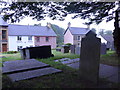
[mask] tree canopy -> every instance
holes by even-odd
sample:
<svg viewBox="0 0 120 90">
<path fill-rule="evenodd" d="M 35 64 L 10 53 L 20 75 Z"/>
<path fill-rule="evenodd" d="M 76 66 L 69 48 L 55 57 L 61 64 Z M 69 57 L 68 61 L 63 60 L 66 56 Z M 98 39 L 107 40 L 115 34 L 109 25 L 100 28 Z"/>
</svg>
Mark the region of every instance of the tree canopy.
<svg viewBox="0 0 120 90">
<path fill-rule="evenodd" d="M 120 38 L 119 40 L 120 34 L 119 25 L 117 24 L 119 20 L 117 18 L 118 16 L 115 17 L 115 11 L 116 10 L 114 10 L 116 6 L 115 2 L 54 2 L 51 1 L 47 2 L 13 2 L 7 7 L 2 9 L 2 12 L 5 12 L 4 19 L 5 20 L 11 20 L 11 22 L 14 22 L 19 21 L 26 16 L 30 16 L 34 19 L 41 20 L 45 18 L 45 17 L 49 17 L 54 20 L 54 19 L 63 20 L 69 14 L 74 14 L 73 20 L 75 18 L 88 19 L 89 21 L 85 23 L 85 24 L 89 25 L 93 23 L 94 23 L 98 24 L 104 20 L 106 20 L 106 22 L 113 20 L 115 18 L 115 29 L 113 33 L 115 48 L 117 52 L 117 53 L 120 57 L 120 42 L 119 44 Z M 120 2 L 118 2 L 119 7 L 120 6 Z"/>
<path fill-rule="evenodd" d="M 64 16 L 65 17 L 69 14 L 75 14 L 73 18 L 77 18 L 79 17 L 83 19 L 89 19 L 89 22 L 85 23 L 88 24 L 92 24 L 94 22 L 98 24 L 102 21 L 104 20 L 109 21 L 113 19 L 114 18 L 113 14 L 114 14 L 115 3 L 113 2 L 14 2 L 7 7 L 2 10 L 4 12 L 8 12 L 4 17 L 5 21 L 6 20 L 10 19 L 12 23 L 13 22 L 19 21 L 26 16 L 30 16 L 34 19 L 41 20 L 45 18 L 45 17 L 49 17 L 54 20 L 54 19 L 63 20 L 64 20 Z"/>
</svg>

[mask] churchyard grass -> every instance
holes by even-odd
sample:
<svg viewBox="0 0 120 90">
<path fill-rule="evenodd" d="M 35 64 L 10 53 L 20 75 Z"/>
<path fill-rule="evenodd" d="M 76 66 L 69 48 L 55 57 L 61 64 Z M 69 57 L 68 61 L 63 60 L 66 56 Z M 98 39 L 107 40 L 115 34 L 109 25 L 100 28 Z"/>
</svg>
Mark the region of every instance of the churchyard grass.
<svg viewBox="0 0 120 90">
<path fill-rule="evenodd" d="M 12 83 L 9 78 L 5 75 L 3 75 L 3 80 L 2 85 L 3 83 L 3 88 L 88 88 L 93 86 L 91 85 L 89 86 L 86 82 L 84 83 L 80 83 L 85 81 L 82 80 L 80 79 L 79 78 L 78 70 L 73 69 L 67 66 L 62 64 L 59 62 L 54 62 L 54 60 L 64 58 L 69 58 L 73 59 L 75 58 L 79 58 L 79 55 L 72 54 L 68 53 L 64 54 L 60 52 L 56 52 L 55 50 L 52 50 L 52 52 L 54 55 L 54 57 L 51 57 L 47 59 L 38 59 L 36 60 L 41 61 L 55 68 L 62 70 L 62 72 L 54 74 L 52 74 L 45 76 L 35 78 L 27 80 L 24 80 L 17 82 Z M 20 53 L 16 53 L 18 54 L 3 54 L 6 58 L 3 59 L 3 61 L 16 60 L 20 60 Z M 116 87 L 116 84 L 112 84 L 112 83 L 106 81 L 106 79 L 100 79 L 101 83 L 105 83 L 106 85 L 106 82 L 109 87 Z M 108 54 L 106 55 L 101 56 L 102 58 L 103 59 L 107 57 L 108 57 L 114 53 L 112 52 L 108 52 Z M 111 59 L 111 57 L 108 59 L 107 60 Z"/>
<path fill-rule="evenodd" d="M 120 57 L 119 59 L 115 53 L 115 51 L 107 51 L 107 54 L 105 55 L 101 55 L 101 58 L 100 63 L 109 65 L 114 66 L 115 66 L 119 65 L 120 67 Z"/>
<path fill-rule="evenodd" d="M 3 63 L 5 61 L 16 60 L 21 60 L 21 58 L 20 53 L 15 53 L 17 54 L 3 54 L 1 55 L 5 57 L 1 59 Z"/>
</svg>

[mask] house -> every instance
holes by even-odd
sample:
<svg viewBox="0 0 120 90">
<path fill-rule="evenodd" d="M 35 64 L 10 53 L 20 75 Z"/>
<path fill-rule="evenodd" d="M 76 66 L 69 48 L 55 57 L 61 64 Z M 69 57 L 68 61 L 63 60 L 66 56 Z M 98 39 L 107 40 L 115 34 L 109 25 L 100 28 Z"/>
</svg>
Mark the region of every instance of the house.
<svg viewBox="0 0 120 90">
<path fill-rule="evenodd" d="M 84 36 L 85 38 L 85 36 L 90 30 L 87 28 L 74 27 L 70 27 L 70 23 L 69 22 L 68 27 L 64 33 L 64 44 L 71 43 L 72 45 L 76 45 L 76 47 L 81 47 L 81 40 Z"/>
<path fill-rule="evenodd" d="M 0 52 L 4 52 L 8 50 L 8 24 L 3 20 L 1 14 L 0 17 Z"/>
<path fill-rule="evenodd" d="M 51 48 L 56 48 L 56 35 L 55 33 L 50 27 L 46 26 L 40 26 L 24 25 L 9 25 L 8 30 L 8 35 L 9 47 L 9 51 L 19 51 L 19 49 L 27 47 L 38 46 L 47 45 L 51 45 Z"/>
<path fill-rule="evenodd" d="M 114 42 L 113 35 L 102 34 L 101 37 L 107 42 L 105 43 L 107 46 L 108 51 L 109 49 L 114 50 Z"/>
<path fill-rule="evenodd" d="M 51 48 L 56 48 L 56 38 L 57 36 L 50 26 L 47 23 L 47 26 L 41 26 L 25 25 L 17 25 L 7 24 L 2 18 L 2 16 L 0 16 L 0 52 L 13 51 L 19 51 L 19 49 L 27 47 L 38 46 L 47 45 L 51 45 Z"/>
</svg>

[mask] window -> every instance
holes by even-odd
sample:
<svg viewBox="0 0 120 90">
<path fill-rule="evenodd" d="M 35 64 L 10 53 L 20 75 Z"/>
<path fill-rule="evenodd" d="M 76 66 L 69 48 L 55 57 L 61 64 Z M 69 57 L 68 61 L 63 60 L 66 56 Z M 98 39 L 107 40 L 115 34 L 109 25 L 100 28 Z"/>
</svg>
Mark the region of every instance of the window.
<svg viewBox="0 0 120 90">
<path fill-rule="evenodd" d="M 2 39 L 6 39 L 6 30 L 2 30 Z"/>
<path fill-rule="evenodd" d="M 32 36 L 28 36 L 28 40 L 31 41 L 32 41 Z"/>
<path fill-rule="evenodd" d="M 17 49 L 19 52 L 21 48 L 22 50 L 22 46 L 18 46 Z"/>
<path fill-rule="evenodd" d="M 81 43 L 78 43 L 78 47 L 82 46 L 81 45 Z"/>
<path fill-rule="evenodd" d="M 49 37 L 46 37 L 46 42 L 50 41 L 49 40 Z"/>
<path fill-rule="evenodd" d="M 22 36 L 17 36 L 17 40 L 20 41 L 22 40 Z"/>
<path fill-rule="evenodd" d="M 36 37 L 36 41 L 39 42 L 40 40 L 40 38 L 38 37 Z"/>
<path fill-rule="evenodd" d="M 81 40 L 81 38 L 82 37 L 78 36 L 78 40 Z"/>
<path fill-rule="evenodd" d="M 74 35 L 74 40 L 77 40 L 77 36 Z"/>
</svg>

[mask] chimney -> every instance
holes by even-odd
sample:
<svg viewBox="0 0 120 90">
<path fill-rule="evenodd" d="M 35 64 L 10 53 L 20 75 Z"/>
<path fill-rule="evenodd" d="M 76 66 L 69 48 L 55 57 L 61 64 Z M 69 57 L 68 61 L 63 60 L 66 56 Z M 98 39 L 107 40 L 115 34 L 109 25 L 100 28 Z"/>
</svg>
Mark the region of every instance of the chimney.
<svg viewBox="0 0 120 90">
<path fill-rule="evenodd" d="M 87 25 L 87 29 L 89 30 L 90 29 L 90 25 Z"/>
<path fill-rule="evenodd" d="M 72 23 L 68 22 L 68 28 L 72 25 L 70 24 Z"/>
<path fill-rule="evenodd" d="M 50 28 L 51 28 L 51 23 L 48 23 L 47 21 L 47 27 Z"/>
</svg>

